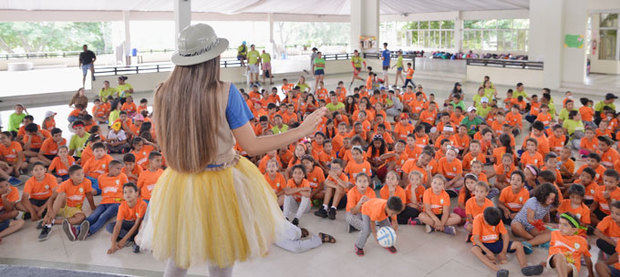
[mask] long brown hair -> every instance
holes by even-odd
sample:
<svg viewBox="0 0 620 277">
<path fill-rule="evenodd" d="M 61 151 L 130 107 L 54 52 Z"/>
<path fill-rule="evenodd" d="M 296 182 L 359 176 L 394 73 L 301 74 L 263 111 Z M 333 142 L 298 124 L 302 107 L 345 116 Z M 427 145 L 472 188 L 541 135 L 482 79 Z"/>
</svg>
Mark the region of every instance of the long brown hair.
<svg viewBox="0 0 620 277">
<path fill-rule="evenodd" d="M 224 84 L 220 80 L 220 61 L 218 57 L 202 63 L 189 66 L 176 66 L 167 80 L 156 89 L 154 100 L 154 115 L 153 119 L 159 144 L 167 163 L 172 169 L 183 172 L 199 172 L 215 159 L 217 153 L 216 148 L 216 134 L 218 129 L 219 105 L 219 93 Z"/>
</svg>

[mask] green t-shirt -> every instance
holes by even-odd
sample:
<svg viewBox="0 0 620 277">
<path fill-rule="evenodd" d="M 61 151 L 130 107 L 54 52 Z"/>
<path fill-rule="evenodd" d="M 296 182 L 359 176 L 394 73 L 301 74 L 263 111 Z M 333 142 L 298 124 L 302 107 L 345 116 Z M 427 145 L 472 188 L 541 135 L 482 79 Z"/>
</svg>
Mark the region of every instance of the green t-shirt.
<svg viewBox="0 0 620 277">
<path fill-rule="evenodd" d="M 90 134 L 86 132 L 83 137 L 79 137 L 76 133 L 71 138 L 69 145 L 69 149 L 71 150 L 75 150 L 74 155 L 74 156 L 81 157 L 82 152 L 85 147 L 86 143 L 90 136 Z"/>
<path fill-rule="evenodd" d="M 482 96 L 478 94 L 477 94 L 473 96 L 473 102 L 475 107 L 476 105 L 476 107 L 481 103 L 481 99 L 482 97 L 486 97 L 487 96 L 483 95 Z"/>
<path fill-rule="evenodd" d="M 396 64 L 397 69 L 398 68 L 403 68 L 403 58 L 402 56 L 398 56 Z"/>
<path fill-rule="evenodd" d="M 271 129 L 273 133 L 274 134 L 278 134 L 286 132 L 288 129 L 289 128 L 288 125 L 284 124 L 283 123 L 282 127 L 275 126 Z"/>
<path fill-rule="evenodd" d="M 334 112 L 345 108 L 345 107 L 344 103 L 340 102 L 337 102 L 335 105 L 333 102 L 329 102 L 331 103 L 326 104 L 326 108 L 331 112 Z"/>
<path fill-rule="evenodd" d="M 117 85 L 115 89 L 121 98 L 125 98 L 130 96 L 133 94 L 128 91 L 131 89 L 133 89 L 131 85 L 127 83 L 121 85 Z"/>
<path fill-rule="evenodd" d="M 238 55 L 242 55 L 245 56 L 247 51 L 247 47 L 244 45 L 242 45 L 238 47 Z"/>
<path fill-rule="evenodd" d="M 26 115 L 26 113 L 22 112 L 21 114 L 13 113 L 9 116 L 9 122 L 8 131 L 18 131 L 23 120 L 23 119 Z"/>
<path fill-rule="evenodd" d="M 271 59 L 270 54 L 268 53 L 263 53 L 260 56 L 263 64 L 264 63 L 269 63 Z"/>
<path fill-rule="evenodd" d="M 466 107 L 464 101 L 462 100 L 460 101 L 459 102 L 455 104 L 454 102 L 451 103 L 454 108 L 459 107 L 464 111 L 466 111 Z"/>
<path fill-rule="evenodd" d="M 483 123 L 483 120 L 479 117 L 477 116 L 472 119 L 474 120 L 470 120 L 469 117 L 470 116 L 465 116 L 461 122 L 461 125 L 463 125 L 467 126 L 469 136 L 470 135 L 474 135 L 476 132 L 476 128 L 479 124 Z"/>
<path fill-rule="evenodd" d="M 364 61 L 364 59 L 360 56 L 353 56 L 352 58 L 351 56 L 351 61 L 354 65 L 357 68 L 361 68 Z"/>
<path fill-rule="evenodd" d="M 302 92 L 306 91 L 309 87 L 310 86 L 305 83 L 303 84 L 298 84 L 300 83 L 297 84 L 295 85 L 300 87 L 300 91 Z"/>
<path fill-rule="evenodd" d="M 484 92 L 484 96 L 488 98 L 489 100 L 489 101 L 493 99 L 494 99 L 494 94 L 495 90 L 491 88 L 490 89 L 486 89 L 485 87 Z"/>
<path fill-rule="evenodd" d="M 570 111 L 565 108 L 564 108 L 560 111 L 558 119 L 564 121 L 568 120 Z M 573 110 L 575 110 L 574 108 Z"/>
<path fill-rule="evenodd" d="M 515 90 L 513 93 L 513 98 L 517 99 L 519 95 L 520 96 L 524 96 L 523 97 L 525 101 L 527 97 L 528 97 L 526 92 L 525 91 L 521 91 L 521 92 Z"/>
<path fill-rule="evenodd" d="M 110 87 L 107 89 L 101 89 L 99 95 L 101 101 L 106 102 L 108 97 L 111 96 L 115 96 L 113 95 L 118 94 L 118 91 L 114 88 Z"/>
<path fill-rule="evenodd" d="M 488 105 L 487 106 L 486 108 L 482 107 L 482 105 L 481 104 L 476 107 L 476 112 L 480 117 L 485 118 L 486 118 L 488 114 L 492 109 L 492 107 Z"/>
<path fill-rule="evenodd" d="M 569 134 L 570 135 L 571 135 L 576 131 L 584 131 L 584 126 L 582 121 L 578 121 L 570 119 L 566 119 L 568 120 L 564 120 L 563 125 L 564 128 L 566 128 Z"/>
<path fill-rule="evenodd" d="M 251 64 L 257 64 L 258 62 L 258 58 L 260 57 L 260 53 L 256 50 L 250 50 L 247 55 L 248 63 Z"/>
<path fill-rule="evenodd" d="M 613 109 L 615 111 L 616 109 L 615 104 L 613 102 L 609 104 L 607 104 L 603 101 L 601 101 L 597 103 L 594 108 L 595 111 L 602 112 L 604 108 L 605 107 L 609 107 Z"/>
<path fill-rule="evenodd" d="M 315 68 L 315 70 L 320 70 L 324 69 L 325 65 L 325 59 L 323 58 L 315 58 L 314 62 Z"/>
<path fill-rule="evenodd" d="M 111 126 L 120 116 L 120 111 L 118 110 L 114 110 L 110 112 L 108 120 L 108 125 Z"/>
</svg>

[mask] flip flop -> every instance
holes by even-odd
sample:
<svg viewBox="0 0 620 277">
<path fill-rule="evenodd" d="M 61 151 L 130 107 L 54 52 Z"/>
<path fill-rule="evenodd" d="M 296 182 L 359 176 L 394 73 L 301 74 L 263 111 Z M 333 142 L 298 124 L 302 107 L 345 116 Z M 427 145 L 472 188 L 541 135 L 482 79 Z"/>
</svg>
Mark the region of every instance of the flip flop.
<svg viewBox="0 0 620 277">
<path fill-rule="evenodd" d="M 322 242 L 327 243 L 336 243 L 336 241 L 334 237 L 328 234 L 322 233 L 318 233 L 318 234 L 321 238 Z"/>
</svg>

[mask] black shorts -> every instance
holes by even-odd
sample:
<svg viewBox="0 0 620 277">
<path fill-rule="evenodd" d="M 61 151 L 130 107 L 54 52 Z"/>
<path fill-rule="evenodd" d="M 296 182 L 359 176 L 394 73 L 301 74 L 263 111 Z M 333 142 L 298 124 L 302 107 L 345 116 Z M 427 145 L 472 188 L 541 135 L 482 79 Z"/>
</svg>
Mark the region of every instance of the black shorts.
<svg viewBox="0 0 620 277">
<path fill-rule="evenodd" d="M 500 239 L 498 241 L 491 243 L 483 243 L 484 246 L 490 250 L 494 254 L 500 254 L 503 249 L 503 241 L 504 240 Z M 512 253 L 516 251 L 517 250 L 510 250 L 511 247 L 513 242 L 511 241 L 509 241 L 507 252 L 510 253 Z M 481 247 L 483 254 L 486 254 L 484 250 Z"/>
<path fill-rule="evenodd" d="M 31 148 L 30 151 L 38 153 L 40 150 L 40 148 Z"/>
<path fill-rule="evenodd" d="M 44 153 L 44 157 L 50 160 L 52 160 L 57 156 L 55 155 L 45 155 Z"/>
<path fill-rule="evenodd" d="M 606 214 L 602 211 L 601 212 L 600 208 L 598 208 L 594 210 L 593 213 L 599 220 L 602 220 L 608 215 Z"/>
<path fill-rule="evenodd" d="M 389 65 L 385 66 L 387 65 L 383 65 L 382 69 L 385 71 L 389 70 L 390 66 Z"/>
<path fill-rule="evenodd" d="M 10 219 L 7 219 L 1 222 L 0 223 L 0 232 L 4 231 L 6 229 L 10 226 Z"/>
<path fill-rule="evenodd" d="M 36 206 L 39 207 L 44 206 L 48 199 L 36 199 L 30 198 L 29 200 L 31 204 Z"/>
</svg>

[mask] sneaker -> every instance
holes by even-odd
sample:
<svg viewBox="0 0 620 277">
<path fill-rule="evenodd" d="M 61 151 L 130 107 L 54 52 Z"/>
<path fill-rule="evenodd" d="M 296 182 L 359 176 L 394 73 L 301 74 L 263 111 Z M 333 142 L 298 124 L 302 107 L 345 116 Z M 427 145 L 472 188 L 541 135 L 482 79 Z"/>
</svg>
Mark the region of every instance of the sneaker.
<svg viewBox="0 0 620 277">
<path fill-rule="evenodd" d="M 41 229 L 42 229 L 38 238 L 40 242 L 41 241 L 44 241 L 48 239 L 50 234 L 51 234 L 52 230 L 52 228 L 47 226 L 43 225 Z"/>
<path fill-rule="evenodd" d="M 432 227 L 429 225 L 425 225 L 425 229 L 426 233 L 430 233 L 434 231 Z"/>
<path fill-rule="evenodd" d="M 521 269 L 522 274 L 526 276 L 528 276 L 539 275 L 543 273 L 544 269 L 544 267 L 543 266 L 539 264 L 540 265 L 528 266 L 527 266 Z"/>
<path fill-rule="evenodd" d="M 443 231 L 444 233 L 455 236 L 456 234 L 456 230 L 454 226 L 446 226 Z"/>
<path fill-rule="evenodd" d="M 140 246 L 136 244 L 134 244 L 133 249 L 133 253 L 137 253 L 136 254 L 140 253 Z"/>
<path fill-rule="evenodd" d="M 467 236 L 466 243 L 472 242 L 471 241 L 472 235 L 470 232 Z"/>
<path fill-rule="evenodd" d="M 77 237 L 77 232 L 76 228 L 69 223 L 67 219 L 64 219 L 62 225 L 63 231 L 64 231 L 70 241 L 75 241 Z"/>
<path fill-rule="evenodd" d="M 20 179 L 19 179 L 11 176 L 8 180 L 9 183 L 13 186 L 18 186 L 23 183 L 22 182 Z"/>
<path fill-rule="evenodd" d="M 394 254 L 397 253 L 397 249 L 393 246 L 389 246 L 391 247 L 385 247 L 385 249 L 387 249 L 390 253 Z"/>
<path fill-rule="evenodd" d="M 294 218 L 292 222 L 293 225 L 298 226 L 299 225 L 299 221 L 298 218 Z"/>
<path fill-rule="evenodd" d="M 332 207 L 332 209 L 331 207 L 328 213 L 328 218 L 331 220 L 335 220 L 336 218 L 336 209 Z"/>
<path fill-rule="evenodd" d="M 360 257 L 365 255 L 363 254 L 365 254 L 363 249 L 359 248 L 356 245 L 355 247 L 355 251 L 356 255 L 360 256 Z"/>
<path fill-rule="evenodd" d="M 81 241 L 86 239 L 87 235 L 88 236 L 90 225 L 89 221 L 85 220 L 80 224 L 80 230 L 78 236 L 77 234 L 77 239 Z"/>
<path fill-rule="evenodd" d="M 415 219 L 409 219 L 408 224 L 411 225 L 415 226 L 416 225 L 422 225 L 421 221 L 417 218 L 413 218 Z"/>
<path fill-rule="evenodd" d="M 509 271 L 505 269 L 502 269 L 498 271 L 496 276 L 499 277 L 508 277 L 509 275 Z"/>
<path fill-rule="evenodd" d="M 26 211 L 23 215 L 23 220 L 29 220 L 31 217 L 31 213 L 27 212 Z"/>
<path fill-rule="evenodd" d="M 522 241 L 523 249 L 525 253 L 526 254 L 528 255 L 532 253 L 533 252 L 533 248 L 531 244 L 530 243 L 526 241 Z"/>
<path fill-rule="evenodd" d="M 39 220 L 36 226 L 36 229 L 43 229 L 44 225 L 43 220 Z"/>
<path fill-rule="evenodd" d="M 322 218 L 326 218 L 328 217 L 328 213 L 324 208 L 320 208 L 314 213 L 314 215 Z"/>
</svg>

